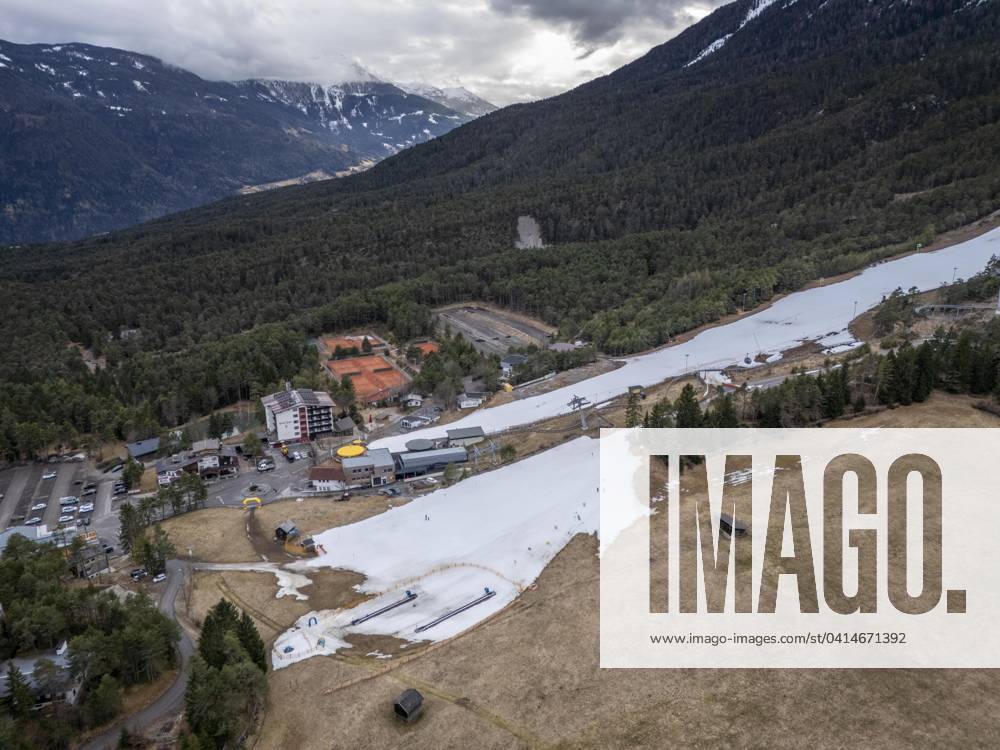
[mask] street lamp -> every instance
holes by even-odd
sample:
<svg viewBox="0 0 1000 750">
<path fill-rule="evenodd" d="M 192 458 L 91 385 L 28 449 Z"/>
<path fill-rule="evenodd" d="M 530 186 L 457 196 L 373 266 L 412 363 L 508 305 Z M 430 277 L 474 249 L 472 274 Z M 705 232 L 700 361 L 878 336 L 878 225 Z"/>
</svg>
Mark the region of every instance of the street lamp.
<svg viewBox="0 0 1000 750">
<path fill-rule="evenodd" d="M 688 362 L 690 354 L 686 352 L 685 357 L 685 374 L 689 373 L 688 372 Z"/>
<path fill-rule="evenodd" d="M 857 310 L 858 302 L 854 300 L 854 310 L 853 314 L 852 319 L 857 317 Z"/>
</svg>

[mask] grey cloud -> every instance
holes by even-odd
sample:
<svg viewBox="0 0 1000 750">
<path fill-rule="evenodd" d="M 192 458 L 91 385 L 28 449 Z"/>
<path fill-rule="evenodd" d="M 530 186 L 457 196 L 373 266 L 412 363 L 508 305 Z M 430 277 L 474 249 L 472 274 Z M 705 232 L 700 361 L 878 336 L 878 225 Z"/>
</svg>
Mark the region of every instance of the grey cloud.
<svg viewBox="0 0 1000 750">
<path fill-rule="evenodd" d="M 627 33 L 630 27 L 640 23 L 652 22 L 661 27 L 676 28 L 688 15 L 684 7 L 692 4 L 683 0 L 489 0 L 490 6 L 500 13 L 508 15 L 523 15 L 547 23 L 561 24 L 569 28 L 575 39 L 589 51 L 601 46 L 619 41 Z M 719 0 L 711 0 L 710 5 L 720 5 Z"/>
<path fill-rule="evenodd" d="M 347 0 L 41 0 L 2 0 L 5 9 L 0 15 L 0 37 L 19 43 L 79 41 L 122 48 L 156 56 L 211 80 L 269 77 L 330 83 L 346 60 L 359 60 L 368 70 L 392 80 L 423 81 L 441 85 L 463 85 L 499 105 L 554 95 L 628 62 L 695 20 L 678 9 L 680 0 L 658 3 L 647 0 L 491 0 L 473 6 L 461 0 L 396 0 L 390 3 Z M 719 0 L 692 0 L 694 5 L 717 4 Z"/>
</svg>

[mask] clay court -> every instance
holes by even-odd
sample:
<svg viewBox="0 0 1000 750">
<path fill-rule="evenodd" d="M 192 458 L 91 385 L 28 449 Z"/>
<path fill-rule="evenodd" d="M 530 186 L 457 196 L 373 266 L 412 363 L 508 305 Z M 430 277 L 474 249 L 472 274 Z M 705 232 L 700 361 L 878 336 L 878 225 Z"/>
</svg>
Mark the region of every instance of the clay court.
<svg viewBox="0 0 1000 750">
<path fill-rule="evenodd" d="M 365 334 L 334 336 L 329 336 L 320 338 L 320 343 L 322 347 L 328 354 L 332 354 L 339 346 L 341 350 L 348 350 L 355 348 L 360 352 L 362 349 L 363 341 L 367 337 L 373 349 L 381 349 L 387 346 L 385 340 L 373 334 Z"/>
<path fill-rule="evenodd" d="M 357 398 L 361 403 L 369 403 L 398 395 L 407 385 L 409 380 L 402 372 L 398 370 L 382 355 L 371 355 L 327 361 L 325 365 L 331 373 L 339 379 L 348 376 L 353 384 Z"/>
<path fill-rule="evenodd" d="M 435 342 L 426 341 L 414 344 L 415 347 L 420 350 L 424 358 L 430 354 L 438 352 L 440 349 L 439 345 Z"/>
</svg>

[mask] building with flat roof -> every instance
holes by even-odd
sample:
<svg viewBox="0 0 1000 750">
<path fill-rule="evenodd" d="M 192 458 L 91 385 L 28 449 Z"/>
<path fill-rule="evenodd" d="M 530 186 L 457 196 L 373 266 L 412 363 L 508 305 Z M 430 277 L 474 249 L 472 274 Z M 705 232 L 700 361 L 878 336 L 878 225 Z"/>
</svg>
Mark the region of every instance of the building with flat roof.
<svg viewBox="0 0 1000 750">
<path fill-rule="evenodd" d="M 328 393 L 306 389 L 292 389 L 286 386 L 286 390 L 265 396 L 261 399 L 264 407 L 268 431 L 274 434 L 279 442 L 298 442 L 312 440 L 324 435 L 332 434 L 334 428 L 336 405 Z"/>
<path fill-rule="evenodd" d="M 449 447 L 441 449 L 399 453 L 394 456 L 397 475 L 404 477 L 409 476 L 414 476 L 442 470 L 450 464 L 464 463 L 468 461 L 468 453 L 464 447 Z"/>
<path fill-rule="evenodd" d="M 370 449 L 365 455 L 342 459 L 343 472 L 348 485 L 353 486 L 368 484 L 372 486 L 380 486 L 395 481 L 395 464 L 391 453 L 388 448 Z"/>
<path fill-rule="evenodd" d="M 445 430 L 449 447 L 474 445 L 485 440 L 485 432 L 481 426 L 472 426 L 474 427 L 457 428 Z"/>
</svg>

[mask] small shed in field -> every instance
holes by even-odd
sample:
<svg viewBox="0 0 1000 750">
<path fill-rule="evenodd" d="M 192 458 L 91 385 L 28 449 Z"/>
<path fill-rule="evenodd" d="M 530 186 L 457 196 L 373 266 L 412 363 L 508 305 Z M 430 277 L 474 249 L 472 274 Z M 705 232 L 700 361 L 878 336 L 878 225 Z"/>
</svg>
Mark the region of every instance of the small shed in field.
<svg viewBox="0 0 1000 750">
<path fill-rule="evenodd" d="M 293 538 L 299 534 L 296 524 L 290 520 L 286 520 L 279 525 L 275 530 L 275 538 L 282 542 L 290 538 Z"/>
<path fill-rule="evenodd" d="M 421 715 L 423 708 L 423 695 L 414 688 L 408 688 L 395 699 L 393 707 L 395 715 L 408 723 L 412 723 Z"/>
</svg>

